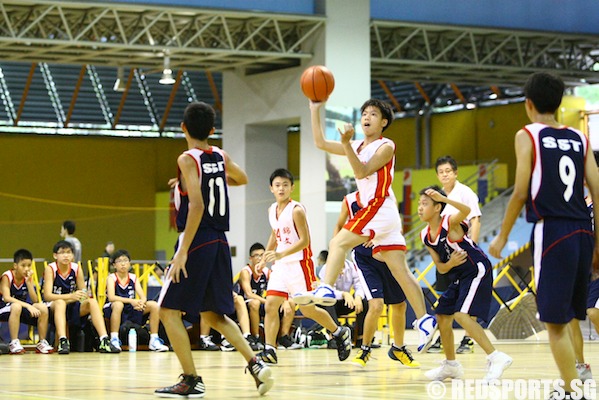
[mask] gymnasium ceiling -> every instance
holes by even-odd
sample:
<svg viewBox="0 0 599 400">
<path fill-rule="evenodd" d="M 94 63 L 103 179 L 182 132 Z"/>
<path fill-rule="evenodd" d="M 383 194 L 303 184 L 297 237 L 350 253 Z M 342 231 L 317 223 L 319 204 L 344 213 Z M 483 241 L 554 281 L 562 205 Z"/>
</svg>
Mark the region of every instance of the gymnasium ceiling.
<svg viewBox="0 0 599 400">
<path fill-rule="evenodd" d="M 129 71 L 141 71 L 145 74 L 161 74 L 166 55 L 175 74 L 197 75 L 196 91 L 206 90 L 206 95 L 219 102 L 219 72 L 231 70 L 252 74 L 298 66 L 302 61 L 311 59 L 311 48 L 317 34 L 325 24 L 325 17 L 225 11 L 147 5 L 37 0 L 0 1 L 0 67 L 12 66 L 13 71 L 23 70 L 25 80 L 33 62 L 49 66 L 50 74 L 54 65 L 79 69 L 84 65 L 116 70 L 120 66 Z M 599 36 L 452 26 L 426 25 L 393 21 L 372 20 L 370 25 L 372 95 L 392 102 L 397 111 L 414 112 L 426 107 L 518 99 L 522 96 L 519 86 L 531 72 L 542 70 L 559 73 L 569 86 L 599 82 Z M 155 115 L 155 122 L 166 121 L 161 115 Z M 162 101 L 168 105 L 169 91 L 162 90 L 167 99 Z M 188 80 L 186 90 L 193 89 L 193 82 Z M 135 82 L 136 76 L 131 72 L 130 84 Z M 21 95 L 13 90 L 13 98 Z"/>
</svg>

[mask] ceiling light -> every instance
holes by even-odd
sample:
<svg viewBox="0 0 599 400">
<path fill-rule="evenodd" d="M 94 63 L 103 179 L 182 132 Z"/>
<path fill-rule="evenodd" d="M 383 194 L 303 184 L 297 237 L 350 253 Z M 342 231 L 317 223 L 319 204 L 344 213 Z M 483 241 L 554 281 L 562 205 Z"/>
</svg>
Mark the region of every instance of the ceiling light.
<svg viewBox="0 0 599 400">
<path fill-rule="evenodd" d="M 162 77 L 159 81 L 160 84 L 167 85 L 171 85 L 175 83 L 176 82 L 174 78 L 173 77 L 173 73 L 171 69 L 170 68 L 170 57 L 167 55 L 165 55 L 164 60 L 164 67 L 162 75 Z"/>
<path fill-rule="evenodd" d="M 114 91 L 121 92 L 125 91 L 126 88 L 124 80 L 124 68 L 120 65 L 117 69 L 117 78 L 114 84 L 113 89 Z"/>
</svg>

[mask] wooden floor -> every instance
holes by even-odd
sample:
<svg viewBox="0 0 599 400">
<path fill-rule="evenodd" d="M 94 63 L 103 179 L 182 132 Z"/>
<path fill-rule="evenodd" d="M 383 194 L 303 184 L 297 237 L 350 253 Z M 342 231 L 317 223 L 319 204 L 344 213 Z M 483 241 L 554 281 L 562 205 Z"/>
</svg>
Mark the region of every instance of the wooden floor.
<svg viewBox="0 0 599 400">
<path fill-rule="evenodd" d="M 0 355 L 0 399 L 112 399 L 152 399 L 155 388 L 174 384 L 181 370 L 174 353 L 139 352 L 135 353 L 108 354 L 90 353 L 74 353 L 67 355 L 41 355 L 31 352 L 20 356 Z M 373 350 L 373 357 L 364 370 L 348 362 L 339 363 L 335 350 L 308 349 L 278 352 L 279 364 L 273 367 L 275 385 L 267 396 L 271 398 L 310 399 L 427 399 L 427 381 L 422 372 L 436 367 L 443 358 L 441 354 L 417 354 L 417 359 L 422 365 L 421 369 L 406 369 L 387 357 L 388 346 Z M 207 387 L 206 399 L 254 399 L 259 397 L 252 378 L 244 372 L 245 363 L 239 353 L 210 352 L 194 351 L 194 359 Z M 504 373 L 504 378 L 519 379 L 556 379 L 557 374 L 546 339 L 514 342 L 496 342 L 496 347 L 512 356 L 515 363 Z M 485 355 L 479 347 L 475 347 L 475 353 L 457 356 L 464 367 L 466 378 L 478 379 L 484 376 L 486 364 Z M 586 361 L 599 370 L 599 342 L 585 342 Z M 456 340 L 461 339 L 461 333 L 456 333 Z"/>
</svg>

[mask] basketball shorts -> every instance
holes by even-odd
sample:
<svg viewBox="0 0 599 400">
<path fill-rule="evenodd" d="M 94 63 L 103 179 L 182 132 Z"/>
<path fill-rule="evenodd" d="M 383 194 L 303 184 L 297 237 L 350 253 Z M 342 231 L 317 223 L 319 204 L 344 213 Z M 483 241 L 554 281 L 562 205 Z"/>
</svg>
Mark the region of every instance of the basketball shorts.
<svg viewBox="0 0 599 400">
<path fill-rule="evenodd" d="M 405 295 L 398 282 L 397 282 L 386 264 L 375 259 L 362 249 L 352 250 L 352 259 L 361 271 L 363 276 L 362 286 L 367 300 L 375 298 L 383 298 L 385 304 L 398 304 L 404 302 L 406 299 Z"/>
<path fill-rule="evenodd" d="M 175 283 L 168 275 L 168 269 L 158 301 L 159 306 L 170 309 L 179 310 L 186 313 L 185 319 L 190 322 L 198 322 L 200 312 L 211 311 L 221 315 L 233 314 L 234 308 L 232 295 L 233 283 L 230 249 L 224 232 L 207 229 L 198 230 L 190 248 L 186 265 L 188 277 L 181 279 L 179 283 Z M 181 234 L 179 240 L 183 239 Z"/>
<path fill-rule="evenodd" d="M 277 296 L 286 298 L 297 293 L 313 290 L 315 282 L 316 284 L 313 262 L 310 260 L 300 260 L 302 261 L 276 262 L 272 267 L 267 286 L 267 296 Z"/>
<path fill-rule="evenodd" d="M 406 250 L 406 244 L 404 236 L 402 234 L 402 226 L 397 205 L 388 197 L 384 199 L 373 199 L 363 208 L 358 211 L 344 226 L 344 228 L 356 234 L 363 236 L 368 236 L 374 245 L 373 249 L 373 253 L 392 250 Z"/>
<path fill-rule="evenodd" d="M 583 321 L 586 317 L 586 310 L 588 291 L 588 284 L 591 268 L 594 243 L 591 221 L 547 218 L 536 223 L 533 228 L 531 241 L 537 293 L 537 303 L 539 318 L 542 322 L 564 324 L 575 318 Z"/>
<path fill-rule="evenodd" d="M 124 304 L 123 310 L 121 316 L 121 324 L 128 321 L 135 323 L 139 325 L 143 325 L 143 312 L 135 309 L 131 304 Z M 104 318 L 110 319 L 112 314 L 112 310 L 111 303 L 106 303 L 103 308 Z"/>
<path fill-rule="evenodd" d="M 22 308 L 21 312 L 20 321 L 22 323 L 35 326 L 37 323 L 38 319 L 32 316 L 26 308 Z M 4 307 L 0 308 L 0 321 L 7 322 L 9 319 L 11 311 L 11 303 L 7 303 Z"/>
<path fill-rule="evenodd" d="M 592 308 L 599 308 L 599 279 L 590 282 L 588 286 L 589 291 L 587 299 L 587 309 Z"/>
<path fill-rule="evenodd" d="M 492 289 L 493 281 L 491 264 L 489 260 L 485 260 L 477 263 L 475 268 L 464 269 L 448 287 L 439 299 L 437 307 L 435 310 L 436 314 L 447 315 L 452 315 L 458 312 L 479 318 L 485 321 L 488 320 L 492 294 Z"/>
</svg>

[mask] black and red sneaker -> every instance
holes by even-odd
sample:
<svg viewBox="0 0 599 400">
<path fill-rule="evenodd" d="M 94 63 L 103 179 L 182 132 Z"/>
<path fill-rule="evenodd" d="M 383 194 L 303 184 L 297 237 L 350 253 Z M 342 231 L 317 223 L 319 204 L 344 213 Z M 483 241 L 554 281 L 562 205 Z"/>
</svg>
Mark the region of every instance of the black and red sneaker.
<svg viewBox="0 0 599 400">
<path fill-rule="evenodd" d="M 187 375 L 181 374 L 180 377 L 180 381 L 175 385 L 155 390 L 155 395 L 159 397 L 174 398 L 182 397 L 193 398 L 202 398 L 205 394 L 205 386 L 200 376 Z"/>
</svg>

